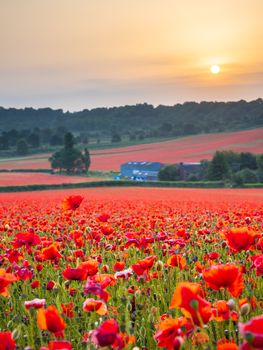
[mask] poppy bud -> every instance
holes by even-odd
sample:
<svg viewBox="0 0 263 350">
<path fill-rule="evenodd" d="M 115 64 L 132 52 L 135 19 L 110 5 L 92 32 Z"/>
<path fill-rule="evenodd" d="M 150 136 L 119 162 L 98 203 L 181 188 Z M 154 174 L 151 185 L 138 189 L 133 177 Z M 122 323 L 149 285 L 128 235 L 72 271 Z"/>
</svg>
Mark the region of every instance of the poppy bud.
<svg viewBox="0 0 263 350">
<path fill-rule="evenodd" d="M 242 305 L 240 309 L 240 314 L 243 316 L 245 316 L 249 314 L 250 310 L 250 304 L 246 303 Z"/>
<path fill-rule="evenodd" d="M 21 335 L 20 331 L 17 327 L 12 333 L 12 338 L 15 340 L 19 339 Z"/>
<path fill-rule="evenodd" d="M 160 260 L 159 260 L 155 263 L 155 267 L 157 271 L 162 271 L 164 266 L 163 262 Z"/>
<path fill-rule="evenodd" d="M 229 299 L 227 303 L 228 306 L 230 310 L 234 310 L 235 309 L 236 303 L 234 299 Z"/>
</svg>

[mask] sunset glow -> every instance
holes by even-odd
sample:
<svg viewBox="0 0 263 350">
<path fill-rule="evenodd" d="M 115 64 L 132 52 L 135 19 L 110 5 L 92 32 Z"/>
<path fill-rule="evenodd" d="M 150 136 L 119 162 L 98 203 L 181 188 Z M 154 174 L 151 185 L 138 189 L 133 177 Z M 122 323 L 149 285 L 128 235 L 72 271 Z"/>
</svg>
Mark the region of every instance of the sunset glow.
<svg viewBox="0 0 263 350">
<path fill-rule="evenodd" d="M 26 0 L 1 1 L 0 8 L 0 37 L 1 45 L 0 68 L 0 105 L 22 107 L 26 106 L 41 107 L 46 106 L 74 110 L 99 106 L 110 106 L 148 102 L 155 104 L 173 104 L 186 101 L 255 99 L 262 96 L 263 84 L 263 48 L 262 44 L 263 30 L 262 22 L 263 4 L 262 0 L 224 0 L 217 2 L 206 0 L 168 0 L 164 3 L 160 0 L 116 0 L 76 1 L 52 0 Z M 224 69 L 224 74 L 219 74 L 216 79 L 211 79 L 210 67 L 216 64 Z"/>
<path fill-rule="evenodd" d="M 220 73 L 220 66 L 216 65 L 212 65 L 210 68 L 210 70 L 212 74 L 216 74 Z"/>
</svg>

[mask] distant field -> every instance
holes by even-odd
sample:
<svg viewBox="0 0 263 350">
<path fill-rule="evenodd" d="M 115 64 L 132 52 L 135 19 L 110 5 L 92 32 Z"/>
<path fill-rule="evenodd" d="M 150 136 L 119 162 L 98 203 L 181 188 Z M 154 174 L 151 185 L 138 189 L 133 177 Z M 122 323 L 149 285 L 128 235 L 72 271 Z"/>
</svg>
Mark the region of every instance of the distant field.
<svg viewBox="0 0 263 350">
<path fill-rule="evenodd" d="M 174 163 L 182 161 L 198 161 L 202 159 L 210 159 L 216 150 L 231 150 L 241 152 L 263 153 L 263 128 L 229 133 L 207 134 L 199 135 L 156 143 L 148 144 L 143 144 L 132 146 L 101 150 L 95 150 L 91 152 L 91 170 L 119 170 L 121 164 L 130 161 L 159 161 L 165 163 Z M 24 169 L 49 168 L 48 154 L 42 154 L 18 159 L 0 160 L 0 169 Z"/>
<path fill-rule="evenodd" d="M 58 205 L 62 201 L 65 196 L 74 195 L 82 195 L 84 198 L 84 205 L 88 205 L 91 203 L 98 202 L 106 207 L 109 206 L 116 208 L 122 206 L 123 202 L 133 201 L 139 205 L 139 203 L 151 203 L 160 202 L 164 205 L 173 203 L 180 207 L 200 205 L 206 209 L 214 207 L 218 208 L 218 204 L 222 208 L 230 206 L 228 205 L 241 206 L 251 204 L 255 206 L 262 206 L 263 202 L 263 189 L 203 189 L 161 188 L 119 188 L 98 188 L 57 190 L 39 191 L 24 193 L 8 193 L 0 194 L 0 205 L 22 202 L 38 204 L 42 207 L 50 207 L 50 203 L 52 202 Z"/>
<path fill-rule="evenodd" d="M 55 175 L 39 173 L 0 173 L 0 186 L 15 186 L 20 185 L 43 184 L 47 184 L 47 185 L 51 184 L 74 183 L 84 182 L 91 181 L 95 181 L 99 178 L 84 177 L 78 176 L 69 176 Z"/>
</svg>

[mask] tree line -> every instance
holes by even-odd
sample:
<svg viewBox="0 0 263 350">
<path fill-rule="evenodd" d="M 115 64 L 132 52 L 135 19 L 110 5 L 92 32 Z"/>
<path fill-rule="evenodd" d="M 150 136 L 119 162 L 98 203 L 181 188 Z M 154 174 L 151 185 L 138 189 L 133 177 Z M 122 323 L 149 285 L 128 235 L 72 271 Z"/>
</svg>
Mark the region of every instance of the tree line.
<svg viewBox="0 0 263 350">
<path fill-rule="evenodd" d="M 61 109 L 55 110 L 48 108 L 35 109 L 31 108 L 17 109 L 0 107 L 0 132 L 7 132 L 13 129 L 20 131 L 25 129 L 32 130 L 38 128 L 43 130 L 47 129 L 54 130 L 62 126 L 74 133 L 83 133 L 88 137 L 96 137 L 98 138 L 114 136 L 115 142 L 119 142 L 122 137 L 127 137 L 131 140 L 141 140 L 146 138 L 163 137 L 173 137 L 203 133 L 231 131 L 263 126 L 263 99 L 259 99 L 249 102 L 242 100 L 235 102 L 187 102 L 170 106 L 160 105 L 156 107 L 147 103 L 128 106 L 105 108 L 86 109 L 78 112 L 65 112 Z"/>
<path fill-rule="evenodd" d="M 249 152 L 243 152 L 239 153 L 231 151 L 217 151 L 214 155 L 211 161 L 207 160 L 201 160 L 199 170 L 188 174 L 185 180 L 190 181 L 226 181 L 239 186 L 245 183 L 256 183 L 263 182 L 263 154 L 256 155 Z M 182 180 L 182 176 L 180 166 L 180 164 L 171 164 L 162 168 L 159 173 L 159 180 L 164 181 L 175 181 Z"/>
</svg>

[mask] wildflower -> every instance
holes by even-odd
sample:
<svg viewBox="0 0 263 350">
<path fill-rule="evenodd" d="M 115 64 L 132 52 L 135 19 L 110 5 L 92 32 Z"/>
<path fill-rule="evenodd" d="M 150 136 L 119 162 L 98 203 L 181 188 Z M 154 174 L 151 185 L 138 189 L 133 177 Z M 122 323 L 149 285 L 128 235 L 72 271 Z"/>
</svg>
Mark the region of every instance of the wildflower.
<svg viewBox="0 0 263 350">
<path fill-rule="evenodd" d="M 61 305 L 63 312 L 62 311 L 63 315 L 64 315 L 69 318 L 73 318 L 75 315 L 74 311 L 73 313 L 74 306 L 73 302 L 69 302 L 68 304 L 61 304 Z"/>
<path fill-rule="evenodd" d="M 166 348 L 169 350 L 173 350 L 175 341 L 179 338 L 181 343 L 183 343 L 183 337 L 185 336 L 186 328 L 187 323 L 189 323 L 186 318 L 182 317 L 178 318 L 168 318 L 163 321 L 159 324 L 156 332 L 154 336 L 154 337 L 157 342 L 157 346 L 162 348 Z"/>
<path fill-rule="evenodd" d="M 243 348 L 247 343 L 247 349 L 263 349 L 263 316 L 259 316 L 251 319 L 246 323 L 240 323 L 238 324 L 240 335 L 244 338 L 245 342 L 243 344 Z"/>
<path fill-rule="evenodd" d="M 209 287 L 215 290 L 219 290 L 225 287 L 229 291 L 232 296 L 238 297 L 242 291 L 244 287 L 244 283 L 243 281 L 242 274 L 240 271 L 239 267 L 232 263 L 228 263 L 226 264 L 216 264 L 207 269 L 203 270 L 203 276 L 206 283 Z"/>
<path fill-rule="evenodd" d="M 0 268 L 0 295 L 2 295 L 6 297 L 10 296 L 9 295 L 8 288 L 7 290 L 8 285 L 16 281 L 17 279 L 14 275 L 10 273 L 6 273 L 6 272 L 4 269 Z"/>
<path fill-rule="evenodd" d="M 83 305 L 83 311 L 87 312 L 91 312 L 94 311 L 100 315 L 104 315 L 107 314 L 107 308 L 106 304 L 102 301 L 100 300 L 96 300 L 92 298 L 87 298 Z"/>
<path fill-rule="evenodd" d="M 31 288 L 34 289 L 38 288 L 40 284 L 39 280 L 36 280 L 31 283 Z"/>
<path fill-rule="evenodd" d="M 133 274 L 133 270 L 130 268 L 127 269 L 119 272 L 114 273 L 116 274 L 113 276 L 117 279 L 121 278 L 125 279 L 129 279 Z"/>
<path fill-rule="evenodd" d="M 87 276 L 87 271 L 83 269 L 79 268 L 75 268 L 67 267 L 66 269 L 62 271 L 62 275 L 65 279 L 70 280 L 77 280 L 81 281 L 86 280 Z"/>
<path fill-rule="evenodd" d="M 16 346 L 16 343 L 13 338 L 11 332 L 0 332 L 0 350 L 15 350 Z"/>
<path fill-rule="evenodd" d="M 229 247 L 235 251 L 238 252 L 249 249 L 255 242 L 255 240 L 259 235 L 260 234 L 248 229 L 247 227 L 242 227 L 244 228 L 232 228 L 227 232 L 225 234 L 225 238 L 227 239 Z"/>
<path fill-rule="evenodd" d="M 216 350 L 238 350 L 237 344 L 233 341 L 226 339 L 220 339 L 217 344 L 217 346 Z"/>
<path fill-rule="evenodd" d="M 200 296 L 200 285 L 195 283 L 183 282 L 178 284 L 173 295 L 170 306 L 170 309 L 179 307 L 182 308 L 182 311 L 186 317 L 191 317 L 194 324 L 200 326 L 207 323 L 210 319 L 212 313 L 211 308 L 211 304 Z"/>
<path fill-rule="evenodd" d="M 178 255 L 173 255 L 170 257 L 169 258 L 167 262 L 167 265 L 173 267 L 179 267 L 180 270 L 182 270 L 184 269 L 186 265 L 186 261 L 185 258 L 180 255 L 176 254 Z"/>
<path fill-rule="evenodd" d="M 53 333 L 57 337 L 61 336 L 63 337 L 65 327 L 65 323 L 62 317 L 60 316 L 58 311 L 55 306 L 50 306 L 46 309 L 42 309 L 44 308 L 38 310 L 37 319 L 38 325 L 40 329 L 44 330 L 48 330 Z"/>
<path fill-rule="evenodd" d="M 52 290 L 54 288 L 55 284 L 56 283 L 52 280 L 51 280 L 47 283 L 46 288 L 48 290 Z"/>
<path fill-rule="evenodd" d="M 82 263 L 78 266 L 78 269 L 81 269 L 85 271 L 88 276 L 92 276 L 96 274 L 98 271 L 98 261 L 94 259 L 91 259 Z"/>
<path fill-rule="evenodd" d="M 120 271 L 124 270 L 125 264 L 125 262 L 123 261 L 118 261 L 114 264 L 113 268 L 116 273 L 116 271 Z"/>
<path fill-rule="evenodd" d="M 218 301 L 213 303 L 212 313 L 213 317 L 216 321 L 223 321 L 231 319 L 234 321 L 237 321 L 238 319 L 238 314 L 236 311 L 232 311 L 229 306 L 229 302 L 228 304 L 225 300 L 218 300 Z"/>
<path fill-rule="evenodd" d="M 67 197 L 63 200 L 62 205 L 63 210 L 76 210 L 80 205 L 84 198 L 85 197 L 83 197 L 79 195 L 72 195 Z"/>
<path fill-rule="evenodd" d="M 257 276 L 259 276 L 263 275 L 263 255 L 259 255 L 252 257 L 253 265 L 251 266 L 256 268 L 256 272 Z"/>
<path fill-rule="evenodd" d="M 192 345 L 196 345 L 196 346 L 204 344 L 209 342 L 209 337 L 207 333 L 201 332 L 198 332 L 194 333 L 191 339 L 191 343 Z"/>
<path fill-rule="evenodd" d="M 97 328 L 98 329 L 92 331 L 92 340 L 98 345 L 102 347 L 105 347 L 113 345 L 117 339 L 117 335 L 119 331 L 119 326 L 117 322 L 113 319 L 109 319 L 105 321 Z"/>
<path fill-rule="evenodd" d="M 14 248 L 19 248 L 23 246 L 24 245 L 28 248 L 31 246 L 35 246 L 41 242 L 41 241 L 40 237 L 36 234 L 32 232 L 21 232 L 16 234 L 15 239 L 11 244 L 12 244 Z"/>
<path fill-rule="evenodd" d="M 72 345 L 71 342 L 64 340 L 60 340 L 62 341 L 50 341 L 48 344 L 48 350 L 70 350 L 72 349 Z"/>
<path fill-rule="evenodd" d="M 62 256 L 59 251 L 58 248 L 59 245 L 57 243 L 53 243 L 47 247 L 42 249 L 42 255 L 44 260 L 54 260 L 62 258 Z"/>
<path fill-rule="evenodd" d="M 142 260 L 137 261 L 137 263 L 131 266 L 133 271 L 139 276 L 143 274 L 145 272 L 149 270 L 153 265 L 154 261 L 156 257 L 157 256 L 149 256 Z"/>
<path fill-rule="evenodd" d="M 44 299 L 40 299 L 36 298 L 30 301 L 25 301 L 24 304 L 25 308 L 28 309 L 33 308 L 37 309 L 42 308 L 46 305 L 46 300 Z"/>
</svg>

